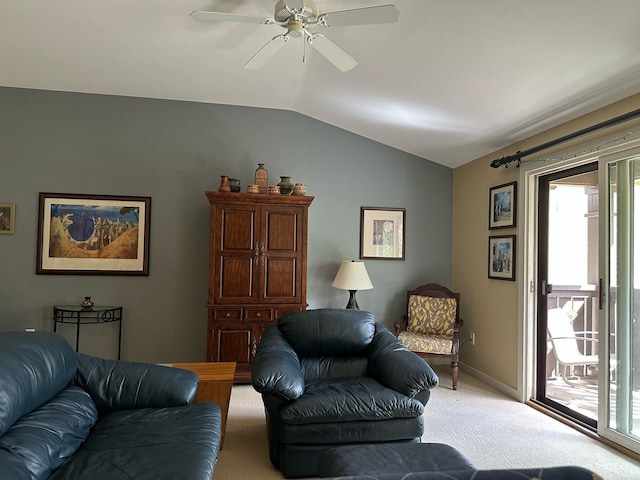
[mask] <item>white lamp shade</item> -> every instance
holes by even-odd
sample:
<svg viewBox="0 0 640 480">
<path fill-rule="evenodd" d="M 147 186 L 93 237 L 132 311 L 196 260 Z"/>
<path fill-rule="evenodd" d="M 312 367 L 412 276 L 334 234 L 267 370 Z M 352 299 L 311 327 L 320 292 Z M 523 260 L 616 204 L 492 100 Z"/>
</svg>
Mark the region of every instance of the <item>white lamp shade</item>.
<svg viewBox="0 0 640 480">
<path fill-rule="evenodd" d="M 363 290 L 372 289 L 373 287 L 365 266 L 363 262 L 359 261 L 347 260 L 342 262 L 340 267 L 334 280 L 332 286 L 336 288 L 347 290 Z"/>
</svg>

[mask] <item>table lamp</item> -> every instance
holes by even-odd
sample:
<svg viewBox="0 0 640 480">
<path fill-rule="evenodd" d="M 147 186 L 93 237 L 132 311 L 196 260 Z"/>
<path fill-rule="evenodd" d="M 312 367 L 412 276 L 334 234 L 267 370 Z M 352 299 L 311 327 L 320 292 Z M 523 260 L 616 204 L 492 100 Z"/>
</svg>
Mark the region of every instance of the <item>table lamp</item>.
<svg viewBox="0 0 640 480">
<path fill-rule="evenodd" d="M 372 289 L 373 286 L 367 272 L 364 262 L 351 260 L 347 260 L 342 262 L 332 285 L 333 287 L 350 291 L 350 297 L 346 309 L 352 309 L 359 310 L 355 295 L 357 290 L 363 290 Z"/>
</svg>

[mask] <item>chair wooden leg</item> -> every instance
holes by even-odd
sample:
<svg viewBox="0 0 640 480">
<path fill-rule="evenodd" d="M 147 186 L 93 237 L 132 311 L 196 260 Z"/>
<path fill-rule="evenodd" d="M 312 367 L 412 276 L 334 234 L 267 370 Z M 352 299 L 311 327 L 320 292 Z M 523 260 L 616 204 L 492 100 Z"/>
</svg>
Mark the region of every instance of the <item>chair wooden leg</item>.
<svg viewBox="0 0 640 480">
<path fill-rule="evenodd" d="M 458 361 L 453 361 L 451 362 L 452 372 L 452 388 L 453 390 L 457 390 L 458 377 L 459 363 Z"/>
</svg>

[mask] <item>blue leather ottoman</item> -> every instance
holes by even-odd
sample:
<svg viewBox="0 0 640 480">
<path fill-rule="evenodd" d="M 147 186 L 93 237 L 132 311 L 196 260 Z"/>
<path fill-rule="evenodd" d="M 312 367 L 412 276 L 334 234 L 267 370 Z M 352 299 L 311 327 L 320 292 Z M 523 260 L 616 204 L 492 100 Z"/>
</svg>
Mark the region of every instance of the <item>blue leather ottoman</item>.
<svg viewBox="0 0 640 480">
<path fill-rule="evenodd" d="M 350 445 L 332 448 L 325 451 L 319 459 L 318 470 L 319 476 L 323 478 L 367 474 L 404 473 L 434 471 L 474 470 L 475 466 L 457 450 L 449 445 L 437 443 L 383 443 L 375 444 Z"/>
</svg>

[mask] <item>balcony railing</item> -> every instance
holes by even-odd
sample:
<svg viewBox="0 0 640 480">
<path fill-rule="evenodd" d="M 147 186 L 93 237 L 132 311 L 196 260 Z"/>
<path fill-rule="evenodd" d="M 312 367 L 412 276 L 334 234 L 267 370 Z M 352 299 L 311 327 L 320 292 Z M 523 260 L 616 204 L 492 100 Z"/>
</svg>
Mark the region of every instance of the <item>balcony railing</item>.
<svg viewBox="0 0 640 480">
<path fill-rule="evenodd" d="M 598 336 L 598 294 L 596 285 L 554 285 L 551 293 L 547 294 L 547 308 L 570 308 L 578 314 L 573 323 L 574 331 L 587 332 L 582 336 L 584 340 L 578 340 L 578 347 L 581 353 L 585 355 L 597 355 L 598 351 L 597 342 L 592 340 L 597 340 Z"/>
</svg>

